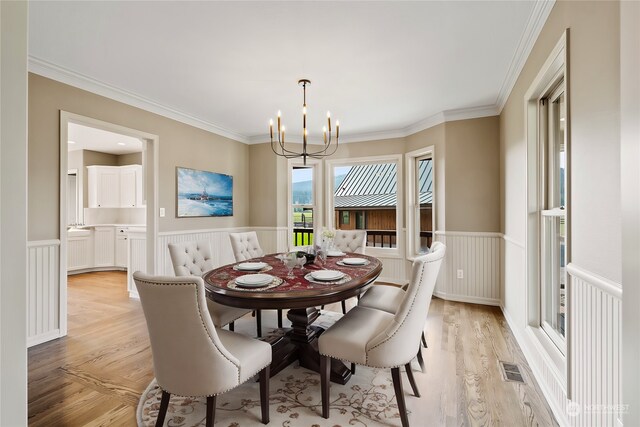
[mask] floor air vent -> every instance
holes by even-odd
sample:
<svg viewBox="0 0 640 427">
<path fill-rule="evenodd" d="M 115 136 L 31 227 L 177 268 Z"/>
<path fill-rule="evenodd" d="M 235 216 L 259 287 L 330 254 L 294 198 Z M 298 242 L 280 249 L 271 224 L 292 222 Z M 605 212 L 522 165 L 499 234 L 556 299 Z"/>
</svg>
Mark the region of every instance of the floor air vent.
<svg viewBox="0 0 640 427">
<path fill-rule="evenodd" d="M 506 381 L 525 383 L 524 379 L 519 369 L 518 365 L 510 363 L 500 361 L 499 364 L 503 376 L 503 380 Z"/>
</svg>

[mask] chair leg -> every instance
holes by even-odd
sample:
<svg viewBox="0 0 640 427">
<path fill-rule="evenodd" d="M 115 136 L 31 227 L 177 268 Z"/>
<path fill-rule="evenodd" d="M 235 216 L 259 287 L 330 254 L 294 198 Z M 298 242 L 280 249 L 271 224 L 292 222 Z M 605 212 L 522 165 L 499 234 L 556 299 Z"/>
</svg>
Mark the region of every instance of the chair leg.
<svg viewBox="0 0 640 427">
<path fill-rule="evenodd" d="M 344 314 L 346 314 L 346 303 L 344 299 L 342 302 L 341 300 L 342 312 Z"/>
<path fill-rule="evenodd" d="M 229 331 L 234 331 L 235 329 L 235 327 L 234 322 L 230 322 L 228 326 L 229 327 Z"/>
<path fill-rule="evenodd" d="M 355 374 L 356 370 L 356 365 L 355 363 L 351 363 L 351 365 L 350 369 L 352 374 Z"/>
<path fill-rule="evenodd" d="M 256 310 L 252 311 L 252 317 L 256 317 L 256 311 L 254 311 Z"/>
<path fill-rule="evenodd" d="M 409 427 L 408 417 L 407 414 L 404 397 L 402 385 L 402 381 L 399 368 L 392 368 L 391 370 L 393 383 L 396 396 L 396 399 L 401 420 L 402 427 Z"/>
<path fill-rule="evenodd" d="M 418 351 L 417 356 L 416 356 L 422 372 L 424 373 L 425 371 L 425 367 L 423 357 L 421 352 L 421 348 L 419 348 Z"/>
<path fill-rule="evenodd" d="M 269 412 L 269 388 L 270 368 L 270 364 L 261 371 L 259 375 L 260 389 L 261 410 L 262 418 L 262 423 L 267 425 L 270 421 Z"/>
<path fill-rule="evenodd" d="M 208 396 L 207 399 L 206 422 L 206 427 L 213 427 L 215 419 L 216 396 Z"/>
<path fill-rule="evenodd" d="M 158 414 L 156 423 L 156 427 L 160 427 L 163 426 L 170 399 L 170 393 L 167 392 L 163 390 L 162 393 L 161 402 Z"/>
<path fill-rule="evenodd" d="M 283 313 L 282 309 L 278 309 L 277 311 L 278 321 L 278 328 L 282 328 L 283 326 L 283 319 L 282 315 Z"/>
<path fill-rule="evenodd" d="M 428 347 L 424 333 L 423 331 L 422 334 L 422 338 L 421 336 L 422 344 L 425 347 L 423 348 L 428 348 Z"/>
<path fill-rule="evenodd" d="M 320 354 L 320 363 L 321 385 L 322 411 L 322 417 L 328 420 L 329 416 L 330 408 L 329 409 L 330 382 L 331 358 Z"/>
<path fill-rule="evenodd" d="M 326 306 L 322 305 L 321 306 L 321 310 L 324 310 L 324 307 Z"/>
<path fill-rule="evenodd" d="M 257 332 L 257 336 L 259 339 L 262 335 L 261 326 L 261 312 L 260 310 L 256 310 L 256 318 Z"/>
<path fill-rule="evenodd" d="M 411 386 L 414 394 L 416 397 L 420 397 L 420 393 L 418 388 L 411 368 L 411 364 L 409 363 L 405 365 L 405 367 L 406 373 Z"/>
</svg>

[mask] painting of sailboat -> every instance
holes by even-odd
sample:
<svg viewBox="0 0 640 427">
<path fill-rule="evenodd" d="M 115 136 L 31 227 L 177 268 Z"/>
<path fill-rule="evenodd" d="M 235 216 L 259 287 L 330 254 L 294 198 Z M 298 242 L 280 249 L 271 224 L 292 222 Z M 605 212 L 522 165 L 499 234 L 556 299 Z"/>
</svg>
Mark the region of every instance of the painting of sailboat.
<svg viewBox="0 0 640 427">
<path fill-rule="evenodd" d="M 233 216 L 233 177 L 229 175 L 180 167 L 176 167 L 177 193 L 177 215 L 179 218 L 186 217 L 200 217 Z"/>
</svg>

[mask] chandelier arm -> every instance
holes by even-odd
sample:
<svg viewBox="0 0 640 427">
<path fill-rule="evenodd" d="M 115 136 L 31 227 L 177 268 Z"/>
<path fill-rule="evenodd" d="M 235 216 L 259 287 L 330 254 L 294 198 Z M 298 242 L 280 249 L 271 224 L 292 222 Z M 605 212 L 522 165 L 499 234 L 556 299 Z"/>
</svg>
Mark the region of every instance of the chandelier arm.
<svg viewBox="0 0 640 427">
<path fill-rule="evenodd" d="M 337 151 L 339 140 L 336 140 L 336 143 L 331 152 L 327 154 L 327 150 L 329 149 L 330 143 L 327 144 L 323 150 L 320 150 L 316 152 L 308 153 L 309 156 L 329 156 L 333 154 Z"/>
</svg>

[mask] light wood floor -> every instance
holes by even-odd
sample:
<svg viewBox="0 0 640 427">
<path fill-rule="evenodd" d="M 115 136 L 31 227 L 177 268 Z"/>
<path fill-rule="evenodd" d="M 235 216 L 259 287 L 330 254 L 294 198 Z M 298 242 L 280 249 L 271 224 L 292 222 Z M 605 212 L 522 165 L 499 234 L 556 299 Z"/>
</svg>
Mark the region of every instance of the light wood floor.
<svg viewBox="0 0 640 427">
<path fill-rule="evenodd" d="M 139 397 L 153 377 L 152 361 L 145 321 L 139 302 L 128 298 L 125 272 L 104 272 L 69 276 L 68 336 L 29 349 L 29 424 L 36 426 L 135 426 L 135 411 Z M 423 396 L 420 400 L 406 396 L 413 419 L 425 420 L 420 426 L 553 426 L 557 425 L 499 308 L 451 302 L 434 299 L 431 306 L 427 328 L 428 349 L 423 350 L 427 367 L 425 374 L 416 372 L 415 376 Z M 518 363 L 525 377 L 527 384 L 504 382 L 498 368 L 498 360 Z M 255 331 L 255 322 L 250 318 L 240 320 L 235 330 Z M 275 326 L 275 315 L 268 311 L 263 314 L 265 326 Z M 339 312 L 339 305 L 325 307 Z M 318 418 L 317 424 L 324 426 L 323 419 Z M 353 306 L 355 298 L 347 302 Z"/>
</svg>

